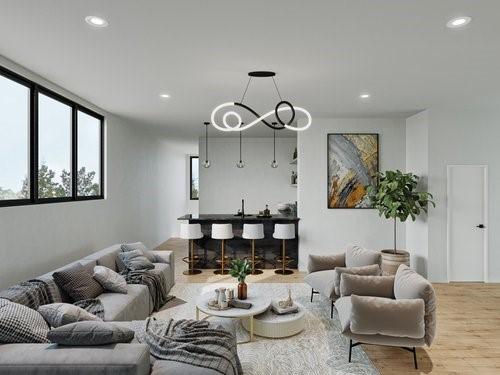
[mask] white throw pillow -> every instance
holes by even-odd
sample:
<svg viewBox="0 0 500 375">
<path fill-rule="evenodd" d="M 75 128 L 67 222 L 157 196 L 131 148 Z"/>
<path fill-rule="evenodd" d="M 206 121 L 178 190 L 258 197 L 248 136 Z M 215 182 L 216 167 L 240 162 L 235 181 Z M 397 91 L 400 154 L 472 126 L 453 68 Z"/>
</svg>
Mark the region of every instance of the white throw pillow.
<svg viewBox="0 0 500 375">
<path fill-rule="evenodd" d="M 109 291 L 118 293 L 127 294 L 127 284 L 125 278 L 114 271 L 106 267 L 102 266 L 94 266 L 94 279 L 100 283 L 104 289 Z"/>
</svg>

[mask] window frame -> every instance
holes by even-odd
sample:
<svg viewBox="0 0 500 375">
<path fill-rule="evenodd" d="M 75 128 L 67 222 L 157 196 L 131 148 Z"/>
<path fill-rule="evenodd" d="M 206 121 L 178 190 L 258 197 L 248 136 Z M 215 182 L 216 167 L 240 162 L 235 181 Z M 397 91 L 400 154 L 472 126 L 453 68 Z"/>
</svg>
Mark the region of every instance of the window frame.
<svg viewBox="0 0 500 375">
<path fill-rule="evenodd" d="M 29 88 L 29 137 L 28 141 L 29 151 L 29 168 L 28 173 L 30 181 L 30 199 L 0 200 L 0 208 L 5 207 L 79 201 L 98 200 L 105 198 L 105 187 L 104 183 L 105 179 L 105 117 L 102 115 L 62 95 L 16 73 L 0 65 L 0 75 L 16 82 Z M 67 105 L 71 107 L 71 178 L 72 190 L 70 197 L 42 198 L 38 198 L 38 171 L 39 131 L 38 102 L 39 94 L 45 95 L 55 100 Z M 78 123 L 77 119 L 78 111 L 80 111 L 94 117 L 100 121 L 100 194 L 96 196 L 77 196 L 77 174 L 78 162 L 77 158 L 78 148 Z"/>
<path fill-rule="evenodd" d="M 193 191 L 192 186 L 193 188 L 193 182 L 192 177 L 193 167 L 192 160 L 194 159 L 198 159 L 199 162 L 199 156 L 195 155 L 190 155 L 189 158 L 189 167 L 190 171 L 189 178 L 189 192 L 190 200 L 196 201 L 199 200 L 199 188 L 198 191 L 198 197 L 193 198 Z"/>
</svg>

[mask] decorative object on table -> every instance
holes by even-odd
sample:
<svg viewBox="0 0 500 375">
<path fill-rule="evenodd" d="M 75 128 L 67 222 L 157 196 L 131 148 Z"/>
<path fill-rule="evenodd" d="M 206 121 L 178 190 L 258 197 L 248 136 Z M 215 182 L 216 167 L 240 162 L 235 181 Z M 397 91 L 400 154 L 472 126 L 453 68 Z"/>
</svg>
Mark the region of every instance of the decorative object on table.
<svg viewBox="0 0 500 375">
<path fill-rule="evenodd" d="M 228 303 L 232 301 L 233 299 L 234 301 L 234 289 L 230 288 L 232 289 L 227 289 L 227 297 Z"/>
<path fill-rule="evenodd" d="M 229 272 L 231 276 L 237 278 L 238 282 L 238 291 L 237 298 L 244 301 L 247 297 L 247 285 L 245 282 L 246 276 L 251 273 L 251 266 L 249 261 L 247 260 L 236 259 L 231 262 Z"/>
<path fill-rule="evenodd" d="M 368 186 L 376 186 L 377 182 L 378 164 L 378 134 L 363 134 L 344 133 L 340 134 L 328 134 L 328 208 L 374 208 L 367 193 Z"/>
<path fill-rule="evenodd" d="M 204 122 L 205 128 L 206 137 L 205 138 L 205 160 L 202 165 L 203 165 L 204 168 L 209 168 L 210 166 L 210 162 L 208 158 L 208 126 L 211 124 L 208 122 Z"/>
<path fill-rule="evenodd" d="M 291 295 L 291 290 L 289 286 L 288 291 L 288 296 L 286 299 L 278 301 L 278 305 L 283 308 L 287 308 L 293 306 L 293 301 Z"/>
<path fill-rule="evenodd" d="M 397 218 L 401 222 L 405 222 L 410 216 L 413 221 L 423 212 L 427 212 L 429 203 L 435 207 L 432 194 L 424 191 L 420 192 L 416 191 L 419 179 L 417 175 L 410 173 L 406 173 L 396 170 L 378 174 L 379 182 L 378 186 L 373 186 L 368 189 L 370 199 L 374 206 L 379 211 L 379 216 L 383 216 L 387 219 L 393 219 L 394 225 L 394 245 L 392 250 L 382 250 L 382 264 L 381 266 L 383 274 L 390 275 L 395 274 L 400 264 L 405 264 L 409 266 L 410 255 L 406 250 L 397 250 L 396 225 Z"/>
<path fill-rule="evenodd" d="M 194 239 L 198 239 L 203 238 L 203 234 L 201 230 L 201 226 L 198 222 L 197 224 L 181 224 L 180 229 L 180 237 L 189 240 L 189 256 L 182 259 L 188 266 L 188 270 L 183 271 L 183 275 L 192 275 L 199 274 L 203 271 L 194 268 L 196 264 L 200 262 L 200 257 L 194 254 Z"/>
<path fill-rule="evenodd" d="M 312 121 L 311 116 L 308 111 L 303 108 L 292 105 L 289 101 L 283 100 L 279 91 L 274 77 L 277 73 L 269 71 L 254 71 L 248 73 L 249 79 L 240 102 L 229 102 L 221 104 L 214 109 L 211 114 L 211 121 L 213 126 L 218 130 L 227 132 L 234 131 L 243 131 L 259 123 L 263 124 L 274 130 L 280 130 L 287 129 L 297 131 L 305 130 L 310 126 Z M 273 110 L 261 115 L 248 106 L 243 103 L 246 93 L 253 78 L 272 78 L 277 93 L 280 100 Z M 255 119 L 247 124 L 243 124 L 241 115 L 235 110 L 241 110 L 242 108 L 256 117 Z M 303 114 L 307 118 L 307 122 L 303 127 L 293 126 L 291 124 L 297 124 L 296 117 L 297 112 Z M 270 123 L 265 119 L 271 116 L 275 117 L 279 123 Z M 284 122 L 281 116 L 285 112 L 290 112 L 290 115 Z M 229 124 L 227 120 L 230 117 L 236 119 L 236 124 Z M 230 110 L 230 107 L 236 107 Z"/>
<path fill-rule="evenodd" d="M 298 311 L 298 307 L 295 303 L 290 306 L 284 307 L 280 306 L 280 301 L 273 301 L 271 304 L 271 308 L 272 312 L 278 315 L 282 315 L 295 313 Z"/>
<path fill-rule="evenodd" d="M 286 255 L 286 248 L 285 244 L 287 239 L 295 239 L 295 224 L 275 224 L 273 235 L 273 238 L 282 240 L 282 255 L 275 258 L 277 269 L 275 271 L 276 274 L 286 275 L 293 274 L 293 270 L 287 269 L 291 262 L 291 258 Z M 282 266 L 278 268 L 279 264 Z"/>
<path fill-rule="evenodd" d="M 226 297 L 226 288 L 222 287 L 219 289 L 218 305 L 220 309 L 223 309 L 228 307 L 228 303 Z"/>
<path fill-rule="evenodd" d="M 228 304 L 229 306 L 234 308 L 249 309 L 252 307 L 252 303 L 240 301 L 238 300 L 230 300 Z"/>
</svg>

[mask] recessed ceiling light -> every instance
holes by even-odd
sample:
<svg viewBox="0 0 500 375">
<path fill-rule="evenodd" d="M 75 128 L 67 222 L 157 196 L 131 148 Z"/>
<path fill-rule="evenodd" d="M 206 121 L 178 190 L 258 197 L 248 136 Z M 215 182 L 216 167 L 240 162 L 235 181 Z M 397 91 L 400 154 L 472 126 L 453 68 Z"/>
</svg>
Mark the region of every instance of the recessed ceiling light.
<svg viewBox="0 0 500 375">
<path fill-rule="evenodd" d="M 94 27 L 101 28 L 107 27 L 109 25 L 106 19 L 96 16 L 87 16 L 85 19 L 86 23 Z"/>
<path fill-rule="evenodd" d="M 170 95 L 165 93 L 161 93 L 163 94 L 160 94 L 160 97 L 164 99 L 166 99 L 170 98 Z"/>
<path fill-rule="evenodd" d="M 360 94 L 359 98 L 362 99 L 369 99 L 371 95 L 368 93 L 362 93 L 364 94 Z"/>
<path fill-rule="evenodd" d="M 447 25 L 448 28 L 460 28 L 465 26 L 471 22 L 471 17 L 465 16 L 461 17 L 454 18 L 448 21 L 446 25 Z"/>
</svg>

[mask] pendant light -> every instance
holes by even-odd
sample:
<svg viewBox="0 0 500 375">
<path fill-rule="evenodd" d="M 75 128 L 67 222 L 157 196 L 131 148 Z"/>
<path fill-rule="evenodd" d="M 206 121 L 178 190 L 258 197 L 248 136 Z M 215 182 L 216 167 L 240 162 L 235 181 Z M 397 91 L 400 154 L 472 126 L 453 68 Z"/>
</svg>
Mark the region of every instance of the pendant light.
<svg viewBox="0 0 500 375">
<path fill-rule="evenodd" d="M 272 168 L 277 168 L 278 166 L 278 164 L 276 160 L 276 130 L 273 130 L 273 160 L 270 165 L 271 165 Z M 273 125 L 275 124 L 277 123 L 273 123 Z"/>
<path fill-rule="evenodd" d="M 205 146 L 205 151 L 206 155 L 205 156 L 205 160 L 202 165 L 203 165 L 204 168 L 209 168 L 210 166 L 210 162 L 208 159 L 208 126 L 211 124 L 208 122 L 204 122 L 205 127 L 206 127 L 205 131 L 206 135 L 205 140 L 206 145 Z"/>
<path fill-rule="evenodd" d="M 237 168 L 244 168 L 245 164 L 242 160 L 242 132 L 239 132 L 239 160 L 236 164 Z"/>
</svg>

